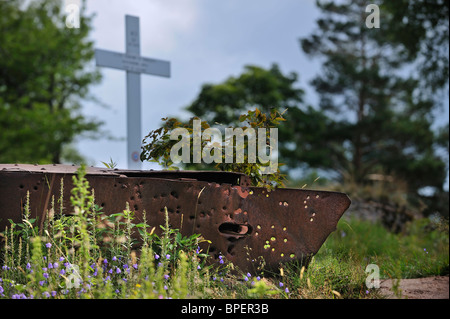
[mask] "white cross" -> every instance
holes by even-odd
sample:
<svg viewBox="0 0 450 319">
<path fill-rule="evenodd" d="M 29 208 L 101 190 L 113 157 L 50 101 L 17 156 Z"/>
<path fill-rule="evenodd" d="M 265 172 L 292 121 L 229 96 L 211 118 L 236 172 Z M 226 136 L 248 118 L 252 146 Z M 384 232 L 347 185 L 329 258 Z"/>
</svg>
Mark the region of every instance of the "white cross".
<svg viewBox="0 0 450 319">
<path fill-rule="evenodd" d="M 140 157 L 141 141 L 141 92 L 140 73 L 156 75 L 166 77 L 170 77 L 170 62 L 142 57 L 140 55 L 140 42 L 139 17 L 125 15 L 126 31 L 126 54 L 98 49 L 95 50 L 96 66 L 108 67 L 122 70 L 126 70 L 127 80 L 127 142 L 128 164 L 128 169 L 141 169 Z"/>
</svg>

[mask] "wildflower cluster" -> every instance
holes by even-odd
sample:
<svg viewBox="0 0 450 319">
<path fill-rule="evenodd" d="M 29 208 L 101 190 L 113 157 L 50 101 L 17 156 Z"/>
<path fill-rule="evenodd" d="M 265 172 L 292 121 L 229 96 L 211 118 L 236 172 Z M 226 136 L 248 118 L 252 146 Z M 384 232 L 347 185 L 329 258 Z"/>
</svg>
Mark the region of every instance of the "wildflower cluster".
<svg viewBox="0 0 450 319">
<path fill-rule="evenodd" d="M 271 275 L 269 279 L 247 273 L 242 273 L 231 264 L 220 251 L 213 259 L 208 253 L 208 241 L 196 234 L 184 238 L 179 230 L 169 227 L 168 213 L 166 209 L 166 222 L 157 233 L 147 224 L 144 212 L 142 224 L 134 224 L 133 212 L 128 207 L 122 212 L 105 216 L 101 208 L 94 204 L 94 193 L 88 191 L 88 184 L 81 171 L 74 183 L 76 191 L 72 192 L 72 216 L 63 215 L 63 211 L 70 208 L 62 206 L 63 186 L 61 182 L 61 198 L 56 201 L 52 199 L 46 219 L 42 221 L 30 218 L 31 204 L 26 200 L 22 223 L 13 224 L 2 234 L 5 244 L 0 247 L 0 298 L 23 299 L 109 298 L 267 298 L 273 296 L 277 298 L 319 297 L 337 297 L 334 287 L 322 280 L 323 269 L 336 268 L 336 266 L 323 268 L 311 263 L 308 278 L 302 278 L 304 269 L 291 269 L 285 274 Z M 264 260 L 248 256 L 259 265 L 254 267 L 260 272 L 264 267 Z M 142 244 L 138 251 L 133 250 L 135 236 L 139 234 Z M 334 278 L 339 282 L 350 282 L 337 273 Z M 356 291 L 365 278 L 359 278 L 355 282 Z M 426 256 L 429 250 L 422 248 Z"/>
<path fill-rule="evenodd" d="M 146 223 L 136 225 L 132 223 L 133 213 L 128 207 L 124 212 L 103 216 L 101 208 L 94 204 L 94 194 L 89 189 L 89 185 L 84 176 L 84 166 L 75 177 L 71 200 L 75 214 L 71 216 L 60 214 L 55 219 L 57 208 L 53 197 L 51 207 L 43 224 L 44 228 L 39 231 L 38 220 L 30 218 L 30 204 L 27 198 L 22 224 L 11 223 L 10 228 L 5 231 L 6 244 L 2 249 L 0 260 L 0 298 L 158 298 L 185 297 L 189 294 L 194 295 L 206 285 L 199 279 L 211 270 L 204 266 L 206 254 L 202 253 L 198 245 L 203 239 L 198 234 L 185 238 L 176 229 L 169 229 L 166 211 L 166 224 L 160 237 L 153 233 L 154 228 L 148 233 Z M 137 229 L 141 235 L 143 246 L 137 253 L 131 249 L 133 245 L 133 233 Z M 112 224 L 112 228 L 98 227 L 101 220 Z M 61 197 L 58 201 L 62 206 L 63 182 L 61 179 Z"/>
</svg>

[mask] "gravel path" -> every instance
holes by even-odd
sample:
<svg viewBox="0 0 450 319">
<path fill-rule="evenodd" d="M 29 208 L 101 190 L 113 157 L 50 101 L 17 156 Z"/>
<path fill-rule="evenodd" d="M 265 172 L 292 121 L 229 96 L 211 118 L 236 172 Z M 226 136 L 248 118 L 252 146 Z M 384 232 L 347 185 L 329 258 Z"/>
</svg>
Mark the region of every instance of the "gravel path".
<svg viewBox="0 0 450 319">
<path fill-rule="evenodd" d="M 399 286 L 401 293 L 400 298 L 415 299 L 449 299 L 449 276 L 438 276 L 436 277 L 431 277 L 411 279 L 402 279 Z M 398 299 L 393 290 L 392 289 L 393 280 L 389 279 L 390 280 L 381 280 L 380 284 L 381 294 L 390 299 Z"/>
</svg>

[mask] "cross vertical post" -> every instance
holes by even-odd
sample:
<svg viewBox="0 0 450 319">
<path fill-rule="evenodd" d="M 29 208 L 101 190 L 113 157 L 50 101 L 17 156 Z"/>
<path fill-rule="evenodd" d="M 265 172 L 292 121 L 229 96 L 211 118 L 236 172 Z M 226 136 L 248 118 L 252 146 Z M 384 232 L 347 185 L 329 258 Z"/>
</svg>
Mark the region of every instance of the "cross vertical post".
<svg viewBox="0 0 450 319">
<path fill-rule="evenodd" d="M 141 73 L 161 76 L 166 77 L 170 77 L 170 62 L 166 61 L 142 57 L 140 55 L 140 37 L 139 18 L 127 15 L 125 17 L 126 32 L 125 39 L 126 53 L 124 54 L 101 49 L 95 49 L 96 66 L 108 67 L 126 71 L 127 107 L 127 160 L 129 169 L 141 169 L 140 155 L 141 141 L 141 88 L 140 75 Z"/>
<path fill-rule="evenodd" d="M 141 88 L 140 73 L 127 70 L 126 73 L 127 99 L 127 142 L 128 164 L 128 169 L 141 169 L 141 162 L 139 158 L 141 141 Z M 126 54 L 129 55 L 140 56 L 140 45 L 139 41 L 140 37 L 139 23 L 139 19 L 136 17 L 126 15 Z"/>
</svg>

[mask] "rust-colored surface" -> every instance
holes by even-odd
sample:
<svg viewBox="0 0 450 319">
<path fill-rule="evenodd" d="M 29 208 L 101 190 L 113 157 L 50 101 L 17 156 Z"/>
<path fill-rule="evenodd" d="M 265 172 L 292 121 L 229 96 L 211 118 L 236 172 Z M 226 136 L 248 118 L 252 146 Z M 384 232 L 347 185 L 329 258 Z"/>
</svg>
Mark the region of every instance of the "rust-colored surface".
<svg viewBox="0 0 450 319">
<path fill-rule="evenodd" d="M 180 229 L 183 235 L 187 236 L 193 233 L 201 233 L 204 238 L 211 241 L 209 251 L 212 257 L 217 260 L 221 254 L 243 271 L 256 273 L 260 256 L 264 258 L 266 269 L 277 269 L 280 262 L 299 260 L 306 263 L 319 249 L 331 232 L 335 230 L 338 221 L 350 204 L 349 198 L 343 193 L 293 189 L 279 189 L 269 192 L 265 188 L 250 187 L 249 178 L 243 174 L 226 172 L 152 171 L 116 170 L 97 168 L 88 168 L 86 177 L 95 192 L 96 203 L 102 206 L 105 214 L 117 213 L 125 209 L 127 201 L 135 213 L 136 223 L 142 222 L 142 211 L 146 210 L 147 222 L 152 226 L 164 225 L 164 206 L 168 210 L 170 225 L 174 228 Z M 9 224 L 8 218 L 20 223 L 22 217 L 27 191 L 30 190 L 30 203 L 32 217 L 38 217 L 41 222 L 45 211 L 50 208 L 53 195 L 56 203 L 60 196 L 61 178 L 64 184 L 64 205 L 66 213 L 70 213 L 70 191 L 72 187 L 72 177 L 78 167 L 63 165 L 44 165 L 0 164 L 0 232 Z M 57 211 L 61 204 L 55 203 Z M 203 245 L 205 251 L 209 248 Z"/>
</svg>

